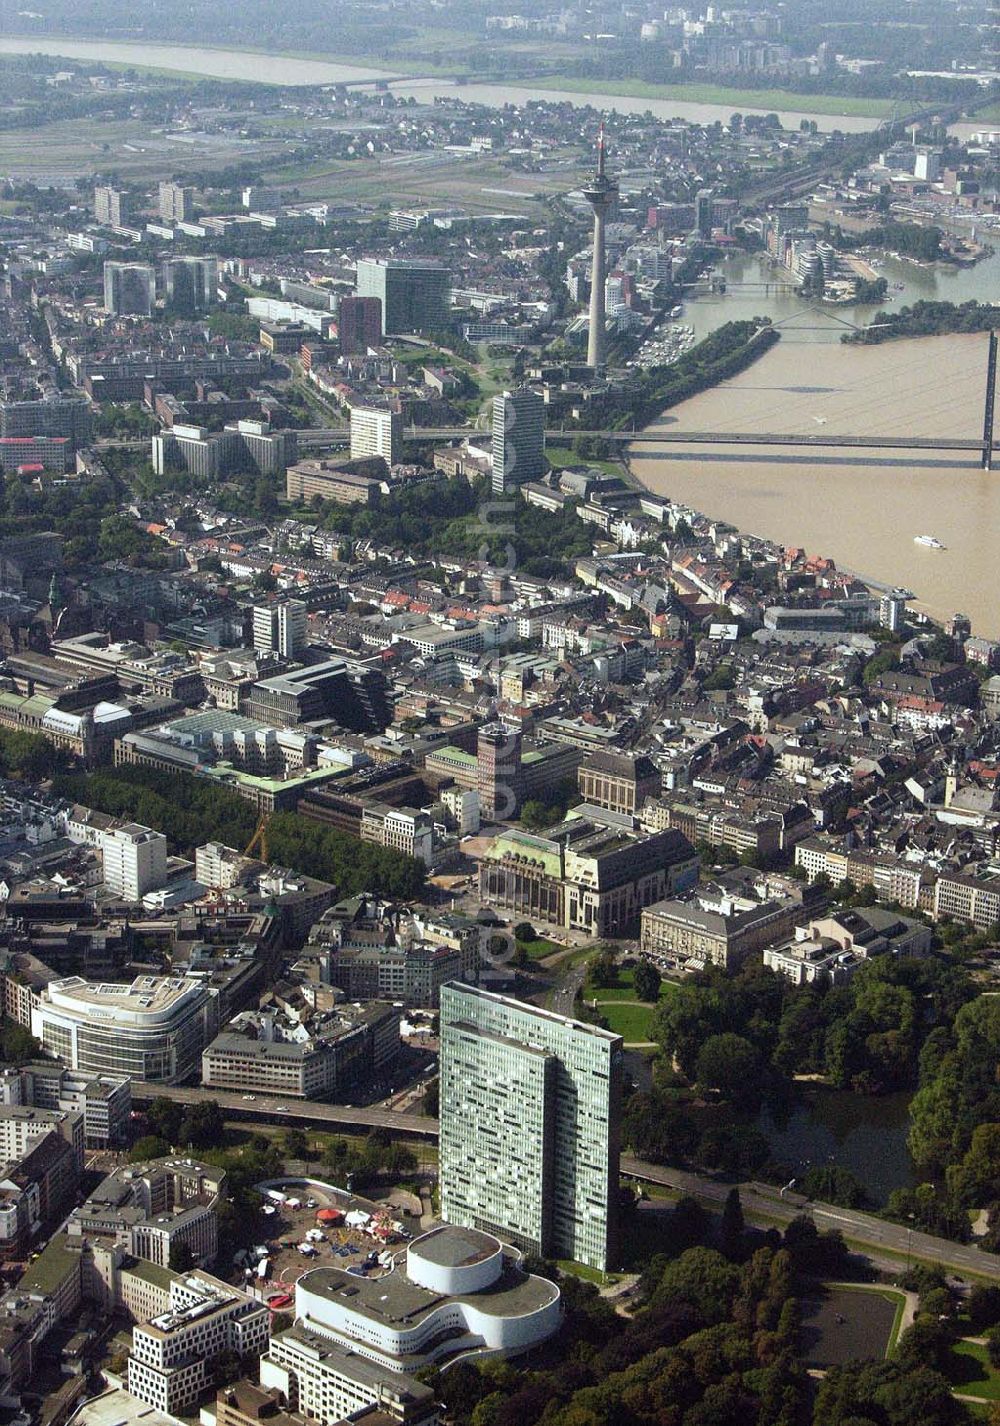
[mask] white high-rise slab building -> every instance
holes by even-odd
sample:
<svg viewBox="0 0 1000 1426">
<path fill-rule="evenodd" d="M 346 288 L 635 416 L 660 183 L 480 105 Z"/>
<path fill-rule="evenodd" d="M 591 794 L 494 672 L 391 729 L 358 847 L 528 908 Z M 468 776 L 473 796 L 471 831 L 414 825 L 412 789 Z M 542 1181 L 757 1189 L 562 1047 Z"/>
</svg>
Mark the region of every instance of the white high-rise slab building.
<svg viewBox="0 0 1000 1426">
<path fill-rule="evenodd" d="M 539 480 L 545 471 L 544 437 L 545 405 L 542 395 L 527 388 L 512 392 L 506 392 L 493 398 L 491 459 L 492 465 L 492 491 L 497 494 L 502 494 L 527 482 Z"/>
<path fill-rule="evenodd" d="M 602 1270 L 615 1265 L 618 1255 L 618 1171 L 623 1055 L 622 1038 L 600 1028 L 546 1011 L 518 1000 L 453 982 L 440 991 L 440 1208 L 445 1221 L 492 1233 L 527 1252 L 577 1261 Z"/>
<path fill-rule="evenodd" d="M 380 456 L 390 468 L 402 460 L 402 416 L 399 412 L 373 407 L 353 406 L 350 415 L 350 451 L 352 459 L 368 459 Z"/>
<path fill-rule="evenodd" d="M 104 829 L 100 843 L 103 861 L 104 881 L 111 891 L 127 900 L 138 901 L 149 891 L 160 889 L 166 881 L 167 843 L 163 834 L 138 824 L 129 823 Z"/>
</svg>

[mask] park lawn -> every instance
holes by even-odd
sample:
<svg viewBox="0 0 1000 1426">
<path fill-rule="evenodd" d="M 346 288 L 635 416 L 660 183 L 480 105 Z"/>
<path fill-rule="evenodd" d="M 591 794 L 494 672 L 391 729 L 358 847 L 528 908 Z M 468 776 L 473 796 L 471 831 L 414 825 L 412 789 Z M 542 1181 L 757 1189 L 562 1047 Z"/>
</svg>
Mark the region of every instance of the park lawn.
<svg viewBox="0 0 1000 1426">
<path fill-rule="evenodd" d="M 948 1374 L 953 1386 L 960 1394 L 975 1396 L 991 1401 L 1000 1401 L 1000 1373 L 990 1365 L 986 1347 L 981 1344 L 967 1340 L 959 1340 L 952 1349 L 953 1364 Z"/>
<path fill-rule="evenodd" d="M 618 1275 L 606 1272 L 572 1260 L 557 1260 L 556 1265 L 562 1273 L 574 1276 L 599 1286 L 616 1284 L 620 1279 Z"/>
<path fill-rule="evenodd" d="M 624 970 L 619 972 L 617 985 L 609 988 L 596 987 L 589 983 L 584 987 L 584 998 L 590 1003 L 594 1003 L 599 1014 L 606 1019 L 612 1032 L 621 1035 L 627 1044 L 637 1044 L 651 1041 L 652 1022 L 658 1006 L 648 1002 L 639 1002 L 635 992 L 633 971 Z M 659 994 L 659 1004 L 676 992 L 678 986 L 674 982 L 662 981 Z"/>
<path fill-rule="evenodd" d="M 606 1019 L 612 1033 L 620 1034 L 625 1042 L 629 1044 L 643 1043 L 651 1041 L 651 1031 L 655 1007 L 647 1004 L 629 1004 L 615 1003 L 603 1004 L 599 1002 L 597 1007 L 598 1013 Z"/>
<path fill-rule="evenodd" d="M 546 444 L 545 454 L 552 469 L 561 469 L 567 466 L 581 465 L 598 469 L 609 475 L 622 475 L 622 467 L 620 462 L 607 459 L 584 458 L 567 447 L 560 447 Z"/>
<path fill-rule="evenodd" d="M 621 1001 L 635 1001 L 637 998 L 634 986 L 634 976 L 632 970 L 621 970 L 618 975 L 617 984 L 612 987 L 598 987 L 588 980 L 584 990 L 584 999 L 595 1000 L 599 1003 Z M 675 992 L 678 987 L 674 982 L 662 981 L 659 996 L 661 1001 Z"/>
<path fill-rule="evenodd" d="M 607 989 L 601 989 L 587 986 L 586 999 L 595 1000 L 600 1004 L 623 1002 L 635 1002 L 637 998 L 634 988 L 630 987 L 622 987 Z M 658 1000 L 662 1002 L 675 993 L 678 987 L 672 982 L 662 982 Z"/>
<path fill-rule="evenodd" d="M 524 950 L 531 961 L 542 960 L 564 949 L 556 943 L 540 937 L 527 941 L 517 940 L 517 947 Z"/>
</svg>

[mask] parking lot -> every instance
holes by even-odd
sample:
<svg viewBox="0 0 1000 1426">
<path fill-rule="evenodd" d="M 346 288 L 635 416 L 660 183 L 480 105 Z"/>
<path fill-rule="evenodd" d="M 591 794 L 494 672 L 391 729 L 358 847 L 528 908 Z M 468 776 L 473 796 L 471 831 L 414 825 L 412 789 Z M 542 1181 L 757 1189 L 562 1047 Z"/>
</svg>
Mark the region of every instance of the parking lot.
<svg viewBox="0 0 1000 1426">
<path fill-rule="evenodd" d="M 408 1194 L 391 1194 L 392 1202 L 375 1202 L 343 1191 L 297 1180 L 283 1180 L 276 1186 L 261 1187 L 263 1229 L 258 1243 L 250 1250 L 247 1260 L 232 1263 L 233 1280 L 244 1280 L 266 1300 L 292 1287 L 302 1274 L 317 1266 L 336 1267 L 378 1275 L 386 1266 L 377 1262 L 379 1256 L 396 1252 L 421 1231 L 419 1201 Z M 257 1270 L 262 1248 L 266 1248 L 266 1277 L 261 1278 Z"/>
</svg>

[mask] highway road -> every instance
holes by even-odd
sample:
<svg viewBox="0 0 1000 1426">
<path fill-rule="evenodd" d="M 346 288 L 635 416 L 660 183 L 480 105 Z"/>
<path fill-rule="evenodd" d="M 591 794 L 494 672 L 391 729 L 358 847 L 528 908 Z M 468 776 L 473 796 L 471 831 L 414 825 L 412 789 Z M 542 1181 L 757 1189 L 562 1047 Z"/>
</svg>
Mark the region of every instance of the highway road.
<svg viewBox="0 0 1000 1426">
<path fill-rule="evenodd" d="M 876 1261 L 886 1261 L 891 1267 L 919 1260 L 939 1263 L 945 1270 L 960 1276 L 970 1274 L 1000 1282 L 1000 1257 L 889 1222 L 862 1212 L 807 1200 L 801 1195 L 783 1191 L 773 1186 L 751 1181 L 739 1185 L 744 1216 L 768 1225 L 781 1225 L 804 1213 L 809 1215 L 821 1230 L 839 1229 L 850 1244 L 859 1246 Z M 662 1185 L 689 1195 L 709 1204 L 722 1204 L 733 1185 L 668 1167 L 655 1166 L 623 1154 L 620 1163 L 622 1173 L 642 1183 Z"/>
<path fill-rule="evenodd" d="M 935 1262 L 956 1275 L 974 1275 L 1000 1282 L 1000 1257 L 879 1219 L 867 1213 L 809 1200 L 766 1184 L 751 1181 L 739 1185 L 744 1213 L 748 1220 L 780 1225 L 806 1212 L 822 1230 L 839 1229 L 850 1242 L 866 1251 L 874 1259 L 896 1267 L 910 1259 Z M 363 1108 L 260 1096 L 250 1099 L 240 1094 L 133 1082 L 132 1097 L 139 1104 L 165 1095 L 183 1104 L 215 1099 L 230 1119 L 358 1133 L 378 1126 L 398 1137 L 435 1143 L 440 1129 L 437 1119 L 373 1107 Z M 663 1186 L 694 1197 L 709 1205 L 722 1204 L 733 1185 L 677 1169 L 655 1165 L 623 1154 L 620 1164 L 622 1174 L 641 1183 Z"/>
<path fill-rule="evenodd" d="M 217 1102 L 228 1119 L 357 1133 L 373 1128 L 382 1128 L 401 1138 L 436 1141 L 438 1137 L 438 1120 L 414 1114 L 402 1113 L 373 1106 L 363 1108 L 263 1095 L 250 1096 L 199 1087 L 187 1088 L 132 1081 L 132 1099 L 138 1105 L 157 1098 L 167 1097 L 181 1104 L 193 1104 L 209 1100 Z"/>
</svg>

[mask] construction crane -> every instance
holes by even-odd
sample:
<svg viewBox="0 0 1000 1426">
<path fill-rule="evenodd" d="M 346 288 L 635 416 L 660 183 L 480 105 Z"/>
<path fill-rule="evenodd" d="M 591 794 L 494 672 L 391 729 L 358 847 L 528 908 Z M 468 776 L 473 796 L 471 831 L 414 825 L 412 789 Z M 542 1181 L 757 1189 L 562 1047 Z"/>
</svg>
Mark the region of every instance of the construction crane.
<svg viewBox="0 0 1000 1426">
<path fill-rule="evenodd" d="M 260 859 L 266 863 L 270 861 L 267 833 L 270 819 L 270 813 L 262 813 L 252 837 L 245 849 L 244 855 L 251 856 L 259 846 Z"/>
</svg>

